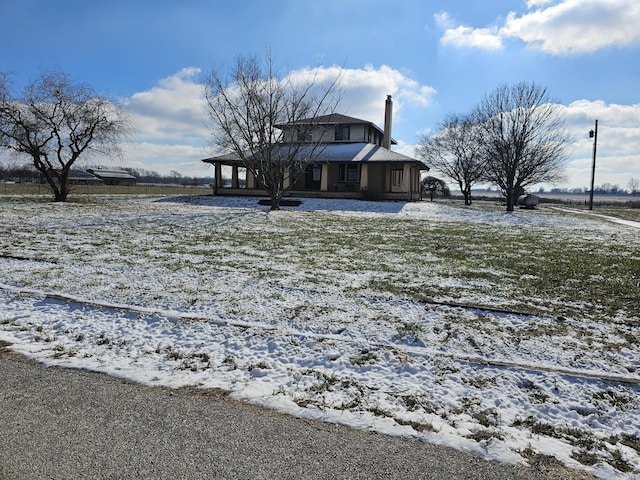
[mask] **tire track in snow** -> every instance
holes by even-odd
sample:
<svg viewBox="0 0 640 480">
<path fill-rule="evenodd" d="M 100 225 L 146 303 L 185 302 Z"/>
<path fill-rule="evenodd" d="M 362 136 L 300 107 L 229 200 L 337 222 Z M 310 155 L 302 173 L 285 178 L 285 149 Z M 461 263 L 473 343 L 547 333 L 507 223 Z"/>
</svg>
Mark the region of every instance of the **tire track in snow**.
<svg viewBox="0 0 640 480">
<path fill-rule="evenodd" d="M 75 296 L 56 293 L 50 293 L 32 289 L 0 284 L 0 289 L 19 295 L 41 296 L 48 299 L 98 308 L 124 311 L 139 314 L 155 315 L 179 321 L 202 321 L 222 326 L 246 328 L 260 328 L 266 331 L 280 331 L 286 335 L 323 340 L 331 340 L 346 343 L 354 343 L 354 341 L 339 334 L 325 334 L 309 332 L 302 332 L 296 329 L 289 328 L 285 329 L 263 323 L 232 320 L 222 320 L 195 314 L 138 306 L 96 301 L 90 300 Z M 470 364 L 488 367 L 508 368 L 543 373 L 553 373 L 572 377 L 629 384 L 634 385 L 640 385 L 640 378 L 615 375 L 606 375 L 602 374 L 556 367 L 551 367 L 472 356 L 458 355 L 428 351 L 423 347 L 400 346 L 384 342 L 369 342 L 366 346 L 390 350 L 401 353 L 424 357 L 440 357 Z M 518 315 L 527 315 L 520 312 L 509 312 L 501 310 L 481 309 L 475 307 L 453 306 L 457 308 L 486 311 L 494 311 L 498 313 L 510 313 Z M 435 305 L 448 305 L 435 303 Z"/>
<path fill-rule="evenodd" d="M 611 222 L 627 226 L 634 228 L 640 229 L 640 222 L 629 220 L 624 219 L 608 215 L 601 214 L 589 212 L 573 209 L 557 207 L 550 207 L 550 209 L 566 212 L 574 214 L 585 215 L 598 218 L 601 218 Z"/>
</svg>

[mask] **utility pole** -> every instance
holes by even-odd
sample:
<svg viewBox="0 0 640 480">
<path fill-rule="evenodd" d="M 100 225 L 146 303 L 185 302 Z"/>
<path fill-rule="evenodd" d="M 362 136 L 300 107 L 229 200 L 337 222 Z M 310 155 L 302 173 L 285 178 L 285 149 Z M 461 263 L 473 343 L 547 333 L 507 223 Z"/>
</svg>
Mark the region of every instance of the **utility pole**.
<svg viewBox="0 0 640 480">
<path fill-rule="evenodd" d="M 589 137 L 594 139 L 593 142 L 593 152 L 592 165 L 591 184 L 590 193 L 589 210 L 593 210 L 594 183 L 595 176 L 596 156 L 597 141 L 598 129 L 598 121 L 596 118 L 595 123 L 595 130 L 590 130 Z"/>
</svg>

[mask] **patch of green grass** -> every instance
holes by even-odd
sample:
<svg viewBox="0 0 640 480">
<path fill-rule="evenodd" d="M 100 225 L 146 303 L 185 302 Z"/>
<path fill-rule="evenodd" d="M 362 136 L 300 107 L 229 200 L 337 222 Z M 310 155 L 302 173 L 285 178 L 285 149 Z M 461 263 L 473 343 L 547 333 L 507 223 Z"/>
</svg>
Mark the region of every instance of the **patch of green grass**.
<svg viewBox="0 0 640 480">
<path fill-rule="evenodd" d="M 525 380 L 519 385 L 529 396 L 532 401 L 537 404 L 542 404 L 546 403 L 549 399 L 549 395 L 543 391 L 542 387 L 539 386 L 528 380 Z"/>
<path fill-rule="evenodd" d="M 519 452 L 521 456 L 525 458 L 533 468 L 547 471 L 551 469 L 552 470 L 559 468 L 564 471 L 564 466 L 559 460 L 552 456 L 543 454 L 537 452 L 531 448 L 525 448 Z"/>
<path fill-rule="evenodd" d="M 237 363 L 235 359 L 232 355 L 227 355 L 223 360 L 223 365 L 225 365 L 230 370 L 236 370 L 238 367 Z"/>
<path fill-rule="evenodd" d="M 497 384 L 496 378 L 491 378 L 480 376 L 475 377 L 462 377 L 462 381 L 479 389 L 485 388 L 489 386 L 493 386 Z"/>
<path fill-rule="evenodd" d="M 640 454 L 640 437 L 632 435 L 626 434 L 622 434 L 619 439 L 619 442 L 624 445 L 633 449 Z"/>
<path fill-rule="evenodd" d="M 632 197 L 632 200 L 627 204 L 630 206 L 616 206 L 612 205 L 602 206 L 595 206 L 593 213 L 603 215 L 611 216 L 627 220 L 636 221 L 640 222 L 640 208 L 637 207 L 640 205 L 640 198 L 636 197 Z M 630 207 L 635 203 L 635 208 Z"/>
<path fill-rule="evenodd" d="M 492 408 L 486 410 L 473 412 L 471 415 L 479 424 L 485 427 L 494 427 L 498 426 L 499 422 L 499 418 L 497 410 Z"/>
<path fill-rule="evenodd" d="M 601 461 L 601 458 L 595 453 L 583 450 L 576 450 L 571 453 L 571 457 L 582 464 L 588 466 L 592 466 Z"/>
<path fill-rule="evenodd" d="M 409 426 L 418 432 L 432 432 L 437 431 L 431 422 L 420 422 L 409 420 L 401 419 L 395 416 L 394 419 L 399 425 Z"/>
<path fill-rule="evenodd" d="M 562 434 L 558 430 L 556 427 L 550 424 L 537 421 L 534 417 L 530 416 L 526 419 L 517 419 L 513 422 L 511 426 L 516 427 L 522 427 L 529 428 L 533 434 L 547 436 L 555 438 L 562 438 Z"/>
<path fill-rule="evenodd" d="M 332 391 L 336 385 L 340 385 L 342 382 L 340 378 L 336 375 L 328 374 L 323 372 L 313 371 L 313 375 L 320 381 L 318 383 L 311 386 L 310 391 L 317 393 L 328 391 Z"/>
<path fill-rule="evenodd" d="M 251 371 L 255 369 L 267 370 L 271 368 L 269 366 L 265 361 L 261 361 L 254 364 L 250 364 L 247 368 L 248 371 Z"/>
<path fill-rule="evenodd" d="M 416 395 L 406 395 L 400 397 L 407 411 L 412 412 L 417 410 L 422 409 L 425 413 L 432 414 L 436 412 L 435 406 L 422 396 Z"/>
<path fill-rule="evenodd" d="M 610 458 L 605 459 L 608 463 L 617 470 L 622 471 L 620 472 L 630 473 L 635 471 L 634 467 L 624 458 L 620 450 L 615 450 L 612 452 L 610 452 Z"/>
<path fill-rule="evenodd" d="M 56 228 L 39 228 L 38 215 L 61 215 L 46 202 L 30 205 L 10 204 L 10 208 L 37 214 L 33 221 L 0 226 L 0 249 L 10 255 L 32 250 L 35 256 L 44 245 L 58 245 L 49 257 L 63 260 L 70 257 L 75 262 L 93 262 L 107 247 L 112 254 L 101 262 L 95 276 L 86 276 L 87 283 L 110 277 L 111 268 L 127 267 L 141 275 L 148 269 L 154 271 L 156 278 L 165 279 L 160 294 L 181 288 L 168 281 L 172 273 L 188 268 L 195 278 L 207 278 L 232 271 L 247 278 L 267 277 L 270 283 L 286 285 L 303 283 L 316 289 L 324 285 L 336 286 L 346 293 L 390 295 L 420 301 L 442 301 L 477 306 L 609 321 L 621 317 L 627 322 L 640 323 L 640 307 L 636 294 L 640 281 L 640 259 L 636 243 L 613 233 L 566 229 L 524 224 L 506 228 L 480 222 L 440 222 L 391 216 L 359 216 L 357 220 L 330 212 L 297 212 L 268 215 L 263 212 L 219 212 L 205 220 L 206 228 L 185 227 L 178 219 L 162 216 L 163 221 L 140 221 L 131 215 L 126 202 L 107 197 L 92 205 L 70 205 L 68 210 L 79 219 L 72 225 L 59 224 Z M 43 269 L 33 281 L 33 285 L 63 281 L 64 269 L 48 275 Z M 185 299 L 188 308 L 198 307 L 208 286 L 204 284 Z M 291 313 L 303 319 L 327 313 L 310 308 Z M 82 235 L 82 244 L 56 241 L 63 235 Z M 96 222 L 96 215 L 113 219 L 112 224 Z M 477 210 L 481 215 L 493 207 L 478 205 Z M 274 261 L 279 267 L 274 269 L 268 262 Z M 149 300 L 156 300 L 153 292 L 149 292 Z M 526 215 L 545 215 L 540 212 L 530 212 Z M 174 235 L 177 227 L 184 234 Z M 195 254 L 202 260 L 192 262 Z M 137 252 L 133 258 L 126 252 Z"/>
<path fill-rule="evenodd" d="M 358 366 L 362 366 L 375 363 L 377 360 L 376 354 L 368 350 L 362 350 L 360 353 L 354 356 L 350 357 L 350 361 L 352 365 Z"/>
<path fill-rule="evenodd" d="M 420 341 L 420 336 L 424 331 L 423 327 L 414 322 L 401 322 L 401 324 L 396 327 L 397 332 L 395 336 L 396 339 L 402 341 L 409 343 L 416 343 Z"/>
<path fill-rule="evenodd" d="M 617 391 L 611 388 L 606 390 L 600 391 L 593 394 L 594 400 L 598 403 L 604 403 L 608 408 L 613 407 L 623 410 L 630 408 L 637 400 L 633 395 L 625 391 Z"/>
<path fill-rule="evenodd" d="M 586 431 L 580 429 L 565 427 L 560 427 L 537 421 L 532 416 L 524 420 L 518 419 L 511 426 L 523 426 L 529 428 L 534 434 L 547 436 L 555 438 L 564 439 L 577 448 L 570 456 L 584 465 L 590 466 L 602 461 L 605 461 L 621 472 L 633 472 L 634 468 L 624 457 L 619 448 L 610 452 L 606 443 L 615 445 L 620 443 L 638 451 L 640 440 L 636 437 L 631 437 L 627 435 L 617 436 L 601 439 Z"/>
<path fill-rule="evenodd" d="M 504 438 L 500 433 L 490 429 L 481 429 L 466 436 L 468 438 L 474 440 L 479 443 L 487 443 L 494 439 L 494 438 L 500 440 Z"/>
</svg>

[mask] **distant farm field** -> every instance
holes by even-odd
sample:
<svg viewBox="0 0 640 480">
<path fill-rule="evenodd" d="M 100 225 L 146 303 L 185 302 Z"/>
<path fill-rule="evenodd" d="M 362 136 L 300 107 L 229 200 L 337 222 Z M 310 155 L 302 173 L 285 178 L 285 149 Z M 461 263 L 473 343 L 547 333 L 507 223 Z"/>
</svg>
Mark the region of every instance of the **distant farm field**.
<svg viewBox="0 0 640 480">
<path fill-rule="evenodd" d="M 85 198 L 94 195 L 190 195 L 211 194 L 212 190 L 209 186 L 199 185 L 195 186 L 191 185 L 150 184 L 128 185 L 73 185 L 71 191 L 71 201 Z M 0 196 L 5 195 L 12 196 L 49 195 L 50 189 L 46 184 L 29 183 L 0 182 Z"/>
</svg>

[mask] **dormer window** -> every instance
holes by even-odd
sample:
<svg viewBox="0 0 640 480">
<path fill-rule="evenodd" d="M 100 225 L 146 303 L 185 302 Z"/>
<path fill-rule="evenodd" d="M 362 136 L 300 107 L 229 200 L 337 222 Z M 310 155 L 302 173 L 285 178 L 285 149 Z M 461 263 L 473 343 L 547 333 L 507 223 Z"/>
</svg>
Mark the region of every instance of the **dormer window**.
<svg viewBox="0 0 640 480">
<path fill-rule="evenodd" d="M 335 141 L 343 141 L 350 140 L 350 126 L 348 125 L 336 125 L 335 128 Z"/>
</svg>

